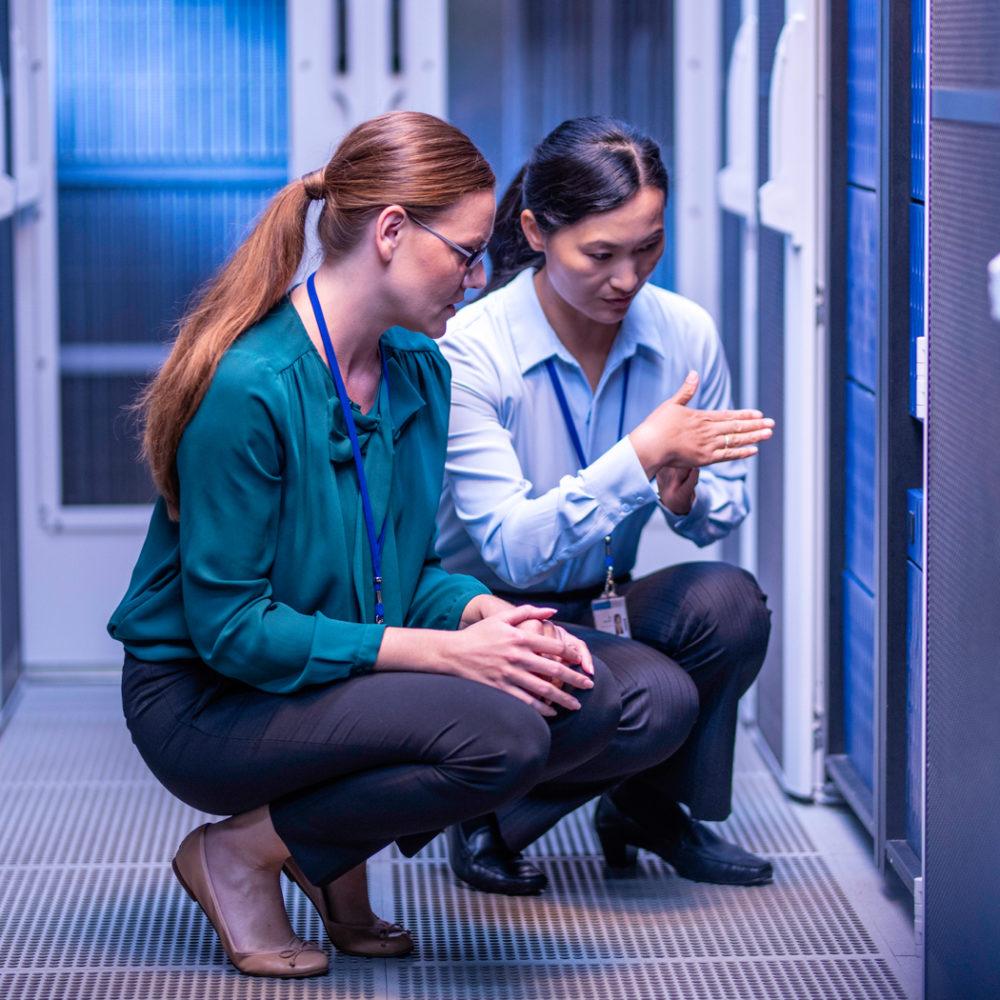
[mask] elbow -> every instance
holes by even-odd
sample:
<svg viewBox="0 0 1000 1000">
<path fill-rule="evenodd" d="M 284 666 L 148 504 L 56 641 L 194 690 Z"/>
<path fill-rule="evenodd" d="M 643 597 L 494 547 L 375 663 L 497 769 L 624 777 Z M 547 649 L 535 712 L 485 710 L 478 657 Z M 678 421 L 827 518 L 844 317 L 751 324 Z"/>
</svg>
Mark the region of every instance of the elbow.
<svg viewBox="0 0 1000 1000">
<path fill-rule="evenodd" d="M 480 550 L 483 561 L 498 578 L 514 590 L 521 590 L 540 582 L 552 571 L 552 559 L 543 560 L 539 553 L 512 553 L 502 537 L 497 537 L 487 540 Z"/>
</svg>

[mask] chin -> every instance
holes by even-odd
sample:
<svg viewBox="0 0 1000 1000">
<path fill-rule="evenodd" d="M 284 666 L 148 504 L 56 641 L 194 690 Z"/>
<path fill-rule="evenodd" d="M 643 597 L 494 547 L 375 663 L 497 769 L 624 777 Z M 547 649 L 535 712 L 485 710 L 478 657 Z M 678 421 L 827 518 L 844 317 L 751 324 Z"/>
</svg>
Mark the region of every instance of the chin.
<svg viewBox="0 0 1000 1000">
<path fill-rule="evenodd" d="M 445 334 L 447 327 L 447 317 L 440 315 L 427 321 L 421 326 L 414 329 L 419 329 L 424 334 L 432 339 L 439 339 Z"/>
</svg>

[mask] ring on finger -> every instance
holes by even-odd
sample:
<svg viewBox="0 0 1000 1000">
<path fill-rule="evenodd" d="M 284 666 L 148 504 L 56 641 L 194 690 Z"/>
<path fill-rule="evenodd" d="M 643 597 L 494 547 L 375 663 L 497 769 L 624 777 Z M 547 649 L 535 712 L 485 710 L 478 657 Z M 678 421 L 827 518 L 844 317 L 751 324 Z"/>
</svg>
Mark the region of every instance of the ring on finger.
<svg viewBox="0 0 1000 1000">
<path fill-rule="evenodd" d="M 727 450 L 730 448 L 731 434 L 726 434 L 724 440 L 724 445 Z"/>
</svg>

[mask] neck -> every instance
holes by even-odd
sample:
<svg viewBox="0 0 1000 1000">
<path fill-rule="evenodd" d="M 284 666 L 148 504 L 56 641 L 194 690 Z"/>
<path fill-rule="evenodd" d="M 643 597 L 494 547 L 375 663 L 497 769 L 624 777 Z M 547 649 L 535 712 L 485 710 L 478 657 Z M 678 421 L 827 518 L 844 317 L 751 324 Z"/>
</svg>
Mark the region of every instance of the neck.
<svg viewBox="0 0 1000 1000">
<path fill-rule="evenodd" d="M 348 260 L 333 264 L 326 262 L 316 271 L 315 288 L 338 364 L 345 381 L 349 381 L 353 376 L 378 367 L 378 343 L 383 332 L 393 325 L 391 320 L 381 315 L 377 303 L 365 290 L 371 287 L 371 282 L 358 273 L 359 269 Z M 292 292 L 292 301 L 299 312 L 308 333 L 321 355 L 325 358 L 324 349 L 307 290 L 304 283 Z"/>
<path fill-rule="evenodd" d="M 593 387 L 597 384 L 621 324 L 605 324 L 594 321 L 568 303 L 551 285 L 546 271 L 543 267 L 534 275 L 534 285 L 543 313 L 559 339 L 582 366 Z"/>
</svg>

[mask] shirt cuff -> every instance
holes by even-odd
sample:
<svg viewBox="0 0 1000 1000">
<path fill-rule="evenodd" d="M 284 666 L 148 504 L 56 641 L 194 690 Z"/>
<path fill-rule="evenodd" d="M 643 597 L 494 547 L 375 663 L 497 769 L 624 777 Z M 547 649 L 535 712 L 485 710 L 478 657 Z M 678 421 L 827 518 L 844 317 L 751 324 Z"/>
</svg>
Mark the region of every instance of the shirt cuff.
<svg viewBox="0 0 1000 1000">
<path fill-rule="evenodd" d="M 453 578 L 468 582 L 466 586 L 458 590 L 452 599 L 444 608 L 441 615 L 441 624 L 434 627 L 453 631 L 457 630 L 461 622 L 461 617 L 467 605 L 477 596 L 489 595 L 493 592 L 480 581 L 470 576 L 463 574 L 452 574 Z"/>
<path fill-rule="evenodd" d="M 358 674 L 368 673 L 373 670 L 387 626 L 378 624 L 343 622 L 319 613 L 315 629 L 310 660 L 310 683 L 323 683 Z"/>
<path fill-rule="evenodd" d="M 580 477 L 587 492 L 595 498 L 613 526 L 633 512 L 657 500 L 658 495 L 648 479 L 629 438 L 626 436 L 581 472 Z"/>
<path fill-rule="evenodd" d="M 658 504 L 664 513 L 669 526 L 672 530 L 680 531 L 699 521 L 707 514 L 710 501 L 706 492 L 696 493 L 695 501 L 691 509 L 687 514 L 679 515 L 672 511 L 657 497 Z"/>
</svg>

